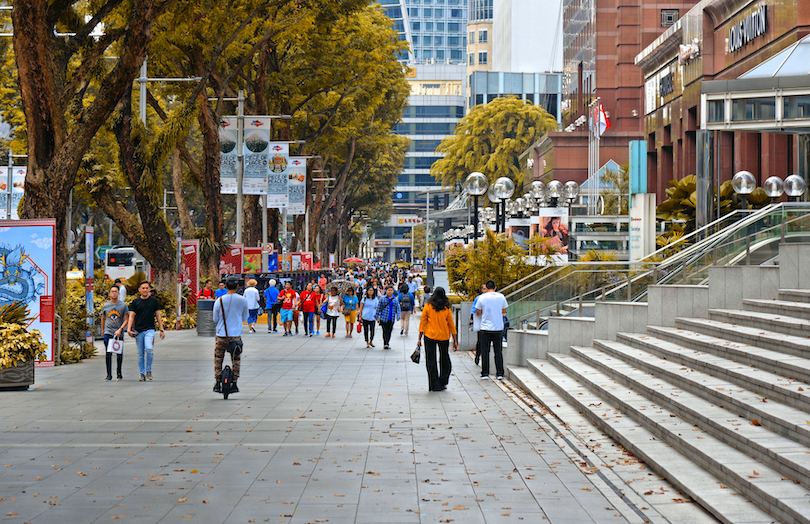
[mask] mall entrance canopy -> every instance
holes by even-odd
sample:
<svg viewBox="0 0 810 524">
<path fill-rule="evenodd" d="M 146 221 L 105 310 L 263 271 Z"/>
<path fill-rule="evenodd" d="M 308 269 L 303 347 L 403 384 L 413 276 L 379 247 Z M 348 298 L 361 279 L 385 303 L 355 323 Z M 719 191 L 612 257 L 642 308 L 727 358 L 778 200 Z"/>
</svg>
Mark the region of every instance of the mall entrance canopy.
<svg viewBox="0 0 810 524">
<path fill-rule="evenodd" d="M 721 80 L 705 81 L 701 82 L 701 127 L 697 139 L 697 164 L 698 192 L 697 218 L 698 226 L 708 223 L 714 216 L 710 196 L 715 188 L 715 131 L 797 134 L 798 138 L 798 173 L 810 186 L 810 34 L 734 80 Z M 791 173 L 777 173 L 783 178 Z"/>
</svg>

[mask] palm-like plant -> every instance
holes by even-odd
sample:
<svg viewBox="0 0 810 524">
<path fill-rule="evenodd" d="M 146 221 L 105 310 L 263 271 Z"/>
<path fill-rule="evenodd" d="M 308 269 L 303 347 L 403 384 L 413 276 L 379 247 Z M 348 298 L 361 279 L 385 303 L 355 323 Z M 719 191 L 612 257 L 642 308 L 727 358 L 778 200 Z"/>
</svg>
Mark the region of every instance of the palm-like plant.
<svg viewBox="0 0 810 524">
<path fill-rule="evenodd" d="M 32 319 L 28 315 L 28 311 L 24 302 L 12 302 L 4 305 L 0 306 L 0 324 L 13 324 L 22 326 L 26 326 Z"/>
</svg>

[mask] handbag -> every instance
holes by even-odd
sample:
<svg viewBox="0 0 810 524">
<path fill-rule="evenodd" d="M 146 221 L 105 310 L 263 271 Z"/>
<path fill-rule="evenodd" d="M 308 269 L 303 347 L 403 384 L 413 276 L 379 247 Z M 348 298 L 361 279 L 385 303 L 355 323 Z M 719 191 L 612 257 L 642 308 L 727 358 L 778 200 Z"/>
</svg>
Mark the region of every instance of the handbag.
<svg viewBox="0 0 810 524">
<path fill-rule="evenodd" d="M 421 345 L 417 344 L 416 348 L 410 356 L 410 358 L 414 363 L 418 364 L 420 363 L 421 349 Z"/>
<path fill-rule="evenodd" d="M 357 332 L 360 333 L 362 332 L 362 322 L 358 322 L 357 325 Z"/>
<path fill-rule="evenodd" d="M 109 340 L 107 345 L 106 352 L 111 353 L 122 354 L 124 345 L 124 341 L 123 338 L 119 339 L 119 338 L 114 337 Z"/>
<path fill-rule="evenodd" d="M 320 316 L 322 319 L 326 319 L 327 306 L 327 302 L 324 302 L 320 309 Z"/>
<path fill-rule="evenodd" d="M 225 311 L 224 306 L 224 302 L 221 296 L 220 300 L 220 304 L 222 312 L 223 320 L 223 324 L 225 332 L 226 338 L 229 339 L 227 345 L 226 351 L 231 354 L 232 359 L 239 356 L 241 354 L 243 347 L 243 343 L 240 338 L 240 340 L 230 340 L 227 329 L 227 324 Z"/>
</svg>

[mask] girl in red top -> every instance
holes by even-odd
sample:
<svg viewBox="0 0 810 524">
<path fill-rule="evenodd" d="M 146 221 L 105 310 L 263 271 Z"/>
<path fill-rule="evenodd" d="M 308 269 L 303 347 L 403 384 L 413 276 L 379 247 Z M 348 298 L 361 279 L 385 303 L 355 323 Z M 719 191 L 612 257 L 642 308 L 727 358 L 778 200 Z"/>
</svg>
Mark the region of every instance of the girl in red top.
<svg viewBox="0 0 810 524">
<path fill-rule="evenodd" d="M 314 321 L 315 319 L 315 335 L 319 335 L 321 317 L 320 316 L 320 309 L 325 300 L 325 296 L 323 295 L 322 288 L 318 285 L 314 285 L 313 292 L 313 300 L 315 304 Z"/>
<path fill-rule="evenodd" d="M 204 283 L 204 288 L 200 290 L 198 294 L 198 298 L 209 299 L 214 299 L 214 292 L 212 288 L 212 283 L 210 279 Z"/>
<path fill-rule="evenodd" d="M 300 308 L 304 316 L 304 320 L 305 334 L 312 337 L 314 333 L 314 318 L 316 310 L 319 304 L 318 296 L 313 291 L 313 287 L 312 283 L 308 283 L 304 291 L 301 292 L 300 297 Z"/>
</svg>

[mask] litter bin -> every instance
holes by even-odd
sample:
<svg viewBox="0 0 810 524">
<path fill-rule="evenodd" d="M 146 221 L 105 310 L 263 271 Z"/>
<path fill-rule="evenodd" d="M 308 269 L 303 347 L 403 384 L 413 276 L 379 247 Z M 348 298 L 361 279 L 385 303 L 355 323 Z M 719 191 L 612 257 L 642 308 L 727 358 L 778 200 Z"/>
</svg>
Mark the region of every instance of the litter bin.
<svg viewBox="0 0 810 524">
<path fill-rule="evenodd" d="M 198 299 L 197 306 L 197 336 L 214 337 L 216 333 L 216 326 L 213 319 L 213 307 L 216 300 L 206 299 Z"/>
</svg>

